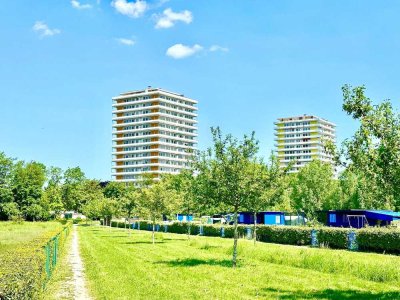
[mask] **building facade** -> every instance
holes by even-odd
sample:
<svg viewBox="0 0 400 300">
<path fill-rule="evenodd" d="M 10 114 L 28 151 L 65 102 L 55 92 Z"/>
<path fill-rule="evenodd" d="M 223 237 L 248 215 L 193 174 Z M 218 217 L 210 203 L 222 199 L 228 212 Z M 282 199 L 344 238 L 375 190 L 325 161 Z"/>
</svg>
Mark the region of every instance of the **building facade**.
<svg viewBox="0 0 400 300">
<path fill-rule="evenodd" d="M 296 172 L 302 167 L 313 160 L 316 159 L 333 164 L 333 159 L 331 155 L 325 151 L 324 144 L 328 141 L 336 142 L 336 125 L 333 123 L 316 116 L 306 115 L 293 117 L 279 118 L 275 123 L 275 141 L 276 153 L 281 166 L 282 167 L 287 167 L 292 160 L 295 160 L 290 172 Z"/>
<path fill-rule="evenodd" d="M 112 139 L 113 143 L 112 158 L 112 181 L 133 182 L 138 180 L 143 173 L 150 173 L 156 180 L 164 173 L 177 174 L 183 169 L 188 167 L 188 161 L 193 153 L 197 146 L 197 101 L 180 94 L 171 92 L 158 88 L 149 87 L 146 89 L 123 93 L 113 99 L 113 128 Z"/>
</svg>

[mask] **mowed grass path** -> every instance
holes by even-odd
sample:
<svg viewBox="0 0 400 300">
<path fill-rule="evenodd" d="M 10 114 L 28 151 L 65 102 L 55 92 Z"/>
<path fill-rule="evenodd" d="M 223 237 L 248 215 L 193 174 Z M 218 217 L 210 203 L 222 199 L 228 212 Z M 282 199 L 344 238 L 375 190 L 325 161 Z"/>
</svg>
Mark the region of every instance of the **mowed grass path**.
<svg viewBox="0 0 400 300">
<path fill-rule="evenodd" d="M 144 231 L 132 231 L 131 237 L 125 229 L 107 228 L 96 226 L 80 226 L 79 230 L 82 256 L 85 265 L 89 288 L 97 299 L 256 299 L 400 299 L 400 257 L 394 256 L 332 250 L 259 243 L 255 247 L 251 241 L 239 240 L 239 267 L 232 270 L 230 261 L 233 241 L 228 239 L 205 237 L 191 237 L 190 242 L 185 235 L 158 233 L 156 245 L 151 245 L 151 233 Z"/>
</svg>

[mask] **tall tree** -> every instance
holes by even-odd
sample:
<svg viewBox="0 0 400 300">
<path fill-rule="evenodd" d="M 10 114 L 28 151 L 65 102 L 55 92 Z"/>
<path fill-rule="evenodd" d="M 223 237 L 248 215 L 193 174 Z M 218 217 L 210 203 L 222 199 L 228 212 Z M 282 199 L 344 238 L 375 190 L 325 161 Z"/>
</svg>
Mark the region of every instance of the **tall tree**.
<svg viewBox="0 0 400 300">
<path fill-rule="evenodd" d="M 23 214 L 29 219 L 34 219 L 36 220 L 44 218 L 48 211 L 41 210 L 42 207 L 39 204 L 43 192 L 43 188 L 46 180 L 46 169 L 44 165 L 33 161 L 28 163 L 18 162 L 15 166 L 13 177 L 13 189 L 14 199 L 20 208 Z"/>
<path fill-rule="evenodd" d="M 63 202 L 65 209 L 69 210 L 73 210 L 79 212 L 81 211 L 82 201 L 83 196 L 82 193 L 82 184 L 85 179 L 85 175 L 79 167 L 69 168 L 64 172 L 64 183 L 62 189 L 62 196 Z"/>
<path fill-rule="evenodd" d="M 342 87 L 344 101 L 343 104 L 343 110 L 360 122 L 360 127 L 352 138 L 345 141 L 344 146 L 345 159 L 349 162 L 349 168 L 354 171 L 363 174 L 370 184 L 377 187 L 375 198 L 380 199 L 379 205 L 374 208 L 400 209 L 400 117 L 399 113 L 395 112 L 389 100 L 385 100 L 381 104 L 373 105 L 371 100 L 365 96 L 365 87 L 361 86 L 353 88 L 348 85 Z"/>
<path fill-rule="evenodd" d="M 198 177 L 202 187 L 200 191 L 204 193 L 201 199 L 211 203 L 217 207 L 223 207 L 234 213 L 234 239 L 232 259 L 233 268 L 237 266 L 238 221 L 237 219 L 239 210 L 247 208 L 252 196 L 252 191 L 258 178 L 254 173 L 249 173 L 250 165 L 253 163 L 258 151 L 258 141 L 255 140 L 254 132 L 249 136 L 245 135 L 242 141 L 240 141 L 229 134 L 223 137 L 220 128 L 211 128 L 213 139 L 213 147 L 199 154 L 196 162 L 194 163 L 195 171 L 199 173 Z"/>
</svg>

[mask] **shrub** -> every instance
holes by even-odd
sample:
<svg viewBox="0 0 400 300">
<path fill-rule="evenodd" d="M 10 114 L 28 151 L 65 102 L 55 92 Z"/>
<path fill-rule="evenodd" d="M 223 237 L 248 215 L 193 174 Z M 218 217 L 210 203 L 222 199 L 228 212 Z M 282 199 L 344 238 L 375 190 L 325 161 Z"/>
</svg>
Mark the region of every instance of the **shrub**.
<svg viewBox="0 0 400 300">
<path fill-rule="evenodd" d="M 360 250 L 365 250 L 379 252 L 385 252 L 400 253 L 400 229 L 394 228 L 365 228 L 357 231 L 357 237 L 358 245 Z"/>
<path fill-rule="evenodd" d="M 82 219 L 80 217 L 76 217 L 78 218 L 73 219 L 73 224 L 78 224 L 82 222 Z"/>
<path fill-rule="evenodd" d="M 325 227 L 323 228 L 319 228 L 317 233 L 318 243 L 324 245 L 324 247 L 339 249 L 347 249 L 348 245 L 348 241 L 347 237 L 350 230 L 350 229 L 341 228 Z"/>
<path fill-rule="evenodd" d="M 260 241 L 265 242 L 277 243 L 281 244 L 300 245 L 310 245 L 311 237 L 311 228 L 306 227 L 294 226 L 257 226 L 257 236 Z"/>
<path fill-rule="evenodd" d="M 39 299 L 48 276 L 45 266 L 45 254 L 44 245 L 49 244 L 50 261 L 49 272 L 53 268 L 52 264 L 53 258 L 54 240 L 51 239 L 58 234 L 58 246 L 60 250 L 63 247 L 67 232 L 63 229 L 69 230 L 66 225 L 61 231 L 52 231 L 28 243 L 22 243 L 10 249 L 6 249 L 0 252 L 0 299 Z"/>
</svg>

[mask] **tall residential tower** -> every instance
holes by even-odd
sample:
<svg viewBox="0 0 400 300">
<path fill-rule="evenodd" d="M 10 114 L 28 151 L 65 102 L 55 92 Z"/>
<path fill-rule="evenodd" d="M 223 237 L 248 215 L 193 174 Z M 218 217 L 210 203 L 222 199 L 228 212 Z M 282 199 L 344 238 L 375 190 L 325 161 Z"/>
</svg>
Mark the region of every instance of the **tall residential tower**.
<svg viewBox="0 0 400 300">
<path fill-rule="evenodd" d="M 134 182 L 144 173 L 151 173 L 156 180 L 161 174 L 166 173 L 176 174 L 188 166 L 188 160 L 196 148 L 197 126 L 197 101 L 186 97 L 184 95 L 171 92 L 158 88 L 149 87 L 146 89 L 123 93 L 113 99 L 113 126 L 112 181 Z"/>
<path fill-rule="evenodd" d="M 328 141 L 336 142 L 335 130 L 336 125 L 324 119 L 315 116 L 303 115 L 303 116 L 280 118 L 275 122 L 275 145 L 278 159 L 280 163 L 281 167 L 286 167 L 293 159 L 295 162 L 290 172 L 296 172 L 302 167 L 314 159 L 318 159 L 325 162 L 333 163 L 332 156 L 325 151 L 324 144 Z"/>
</svg>

